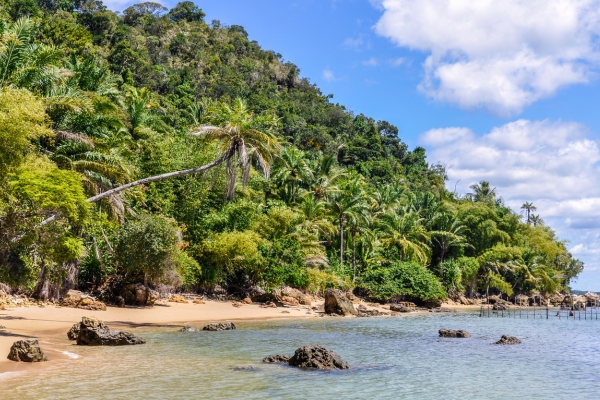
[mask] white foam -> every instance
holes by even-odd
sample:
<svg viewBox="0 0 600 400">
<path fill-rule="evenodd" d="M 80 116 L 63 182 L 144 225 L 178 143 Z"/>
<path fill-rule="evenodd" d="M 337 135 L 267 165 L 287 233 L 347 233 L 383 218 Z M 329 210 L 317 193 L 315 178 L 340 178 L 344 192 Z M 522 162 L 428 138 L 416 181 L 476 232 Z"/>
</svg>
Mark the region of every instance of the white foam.
<svg viewBox="0 0 600 400">
<path fill-rule="evenodd" d="M 68 356 L 73 359 L 78 359 L 80 356 L 76 354 L 72 353 L 68 351 L 65 351 L 62 353 Z"/>
<path fill-rule="evenodd" d="M 22 372 L 7 372 L 3 373 L 0 373 L 0 380 L 7 377 L 20 374 Z"/>
</svg>

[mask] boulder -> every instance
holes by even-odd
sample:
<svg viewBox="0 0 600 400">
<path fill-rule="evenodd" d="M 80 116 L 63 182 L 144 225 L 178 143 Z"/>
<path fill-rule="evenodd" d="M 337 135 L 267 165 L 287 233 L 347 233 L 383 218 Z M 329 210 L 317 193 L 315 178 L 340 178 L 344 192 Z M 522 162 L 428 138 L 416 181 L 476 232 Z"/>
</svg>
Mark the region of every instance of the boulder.
<svg viewBox="0 0 600 400">
<path fill-rule="evenodd" d="M 283 301 L 283 297 L 289 297 L 295 299 L 301 305 L 311 305 L 311 298 L 299 290 L 289 287 L 285 287 L 281 292 L 282 299 Z"/>
<path fill-rule="evenodd" d="M 208 331 L 217 331 L 230 330 L 234 330 L 236 329 L 235 325 L 231 322 L 226 322 L 228 323 L 213 323 L 208 325 L 203 328 L 203 330 Z"/>
<path fill-rule="evenodd" d="M 348 315 L 354 315 L 355 311 L 354 307 L 351 301 L 347 298 L 345 293 L 343 291 L 336 289 L 327 289 L 325 292 L 325 313 L 329 314 Z"/>
<path fill-rule="evenodd" d="M 200 330 L 198 328 L 190 326 L 185 326 L 179 331 L 184 332 L 199 332 Z"/>
<path fill-rule="evenodd" d="M 193 304 L 206 304 L 205 302 L 199 299 L 194 299 L 193 302 Z"/>
<path fill-rule="evenodd" d="M 281 299 L 283 304 L 289 306 L 299 306 L 300 304 L 298 300 L 294 298 L 286 296 L 283 296 Z"/>
<path fill-rule="evenodd" d="M 106 305 L 102 302 L 96 301 L 94 297 L 85 294 L 79 291 L 73 290 L 69 290 L 66 294 L 61 300 L 60 305 L 64 307 L 75 308 L 97 311 L 106 311 Z"/>
<path fill-rule="evenodd" d="M 159 297 L 158 292 L 152 290 L 148 287 L 140 283 L 134 284 L 128 284 L 123 287 L 120 292 L 119 295 L 123 298 L 124 304 L 129 305 L 143 306 L 147 306 L 152 307 Z"/>
<path fill-rule="evenodd" d="M 499 303 L 494 304 L 492 308 L 494 310 L 500 311 L 504 310 L 508 310 L 508 308 L 509 308 L 507 303 L 501 303 L 497 302 Z"/>
<path fill-rule="evenodd" d="M 521 306 L 527 306 L 529 303 L 529 297 L 524 295 L 518 295 L 515 300 L 515 304 Z"/>
<path fill-rule="evenodd" d="M 358 310 L 356 316 L 359 317 L 367 317 L 380 316 L 384 316 L 388 315 L 388 313 L 377 311 L 379 310 L 372 309 L 374 310 L 370 310 L 364 309 L 366 310 Z"/>
<path fill-rule="evenodd" d="M 391 304 L 390 306 L 390 310 L 396 312 L 400 312 L 404 313 L 412 311 L 409 308 L 402 304 Z"/>
<path fill-rule="evenodd" d="M 169 300 L 169 302 L 182 303 L 183 303 L 187 304 L 188 302 L 183 296 L 179 295 L 173 295 Z"/>
<path fill-rule="evenodd" d="M 83 317 L 80 326 L 80 331 L 77 337 L 77 345 L 100 346 L 136 345 L 146 343 L 144 339 L 136 336 L 128 332 L 125 332 L 108 328 L 103 322 L 94 317 Z"/>
<path fill-rule="evenodd" d="M 244 304 L 252 304 L 252 300 L 249 298 L 244 298 L 241 302 Z"/>
<path fill-rule="evenodd" d="M 353 288 L 350 289 L 346 291 L 346 296 L 349 300 L 355 302 L 353 301 L 358 301 L 358 297 L 355 296 L 353 292 Z"/>
<path fill-rule="evenodd" d="M 289 356 L 279 355 L 270 355 L 272 356 L 268 356 L 263 359 L 263 362 L 270 363 L 288 363 L 290 358 Z"/>
<path fill-rule="evenodd" d="M 424 300 L 424 303 L 425 307 L 430 308 L 438 308 L 442 306 L 443 304 L 443 300 L 439 299 L 427 299 L 429 300 Z"/>
<path fill-rule="evenodd" d="M 439 330 L 439 335 L 440 337 L 453 338 L 470 338 L 471 336 L 469 333 L 463 330 L 455 330 L 445 329 L 443 328 Z"/>
<path fill-rule="evenodd" d="M 67 335 L 69 340 L 77 340 L 81 327 L 81 323 L 79 322 L 75 324 L 74 324 L 68 332 Z"/>
<path fill-rule="evenodd" d="M 296 350 L 294 355 L 289 360 L 289 365 L 294 367 L 313 368 L 324 370 L 341 369 L 347 369 L 349 368 L 348 364 L 339 357 L 335 352 L 327 350 L 327 349 L 318 345 L 316 346 L 305 346 Z"/>
<path fill-rule="evenodd" d="M 259 306 L 261 308 L 277 308 L 277 305 L 275 303 L 271 302 L 268 302 Z"/>
<path fill-rule="evenodd" d="M 508 336 L 506 335 L 502 335 L 501 339 L 493 344 L 501 345 L 505 345 L 520 344 L 523 343 L 518 339 L 515 337 Z"/>
<path fill-rule="evenodd" d="M 14 342 L 9 352 L 8 359 L 19 362 L 37 362 L 48 361 L 48 359 L 41 349 L 37 339 L 28 339 Z"/>
</svg>

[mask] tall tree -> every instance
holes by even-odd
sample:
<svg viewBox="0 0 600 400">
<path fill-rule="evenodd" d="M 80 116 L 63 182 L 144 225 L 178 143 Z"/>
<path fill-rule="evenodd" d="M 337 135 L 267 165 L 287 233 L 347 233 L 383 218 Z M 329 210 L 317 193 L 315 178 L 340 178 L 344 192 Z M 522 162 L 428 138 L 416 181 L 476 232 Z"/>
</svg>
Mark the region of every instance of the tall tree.
<svg viewBox="0 0 600 400">
<path fill-rule="evenodd" d="M 440 271 L 442 279 L 444 278 L 444 272 L 443 268 L 444 256 L 449 249 L 453 247 L 463 247 L 470 246 L 463 235 L 463 233 L 467 228 L 450 215 L 443 215 L 438 217 L 434 223 L 436 230 L 428 232 L 432 238 L 440 247 Z"/>
<path fill-rule="evenodd" d="M 472 200 L 478 202 L 490 202 L 494 200 L 496 195 L 495 190 L 496 188 L 491 189 L 489 181 L 482 181 L 477 184 L 470 185 L 470 187 L 474 192 L 469 194 Z"/>
<path fill-rule="evenodd" d="M 291 186 L 291 202 L 296 203 L 296 195 L 299 187 L 307 178 L 310 173 L 310 170 L 306 162 L 305 156 L 304 152 L 294 147 L 288 147 L 283 149 L 281 156 L 277 161 L 274 169 L 275 171 L 273 177 L 274 180 Z"/>
<path fill-rule="evenodd" d="M 399 213 L 395 212 L 382 215 L 378 225 L 377 231 L 382 241 L 387 248 L 396 248 L 398 252 L 398 257 L 401 262 L 403 258 L 408 257 L 417 260 L 424 265 L 429 257 L 430 249 L 425 242 L 428 240 L 428 235 L 425 229 L 421 224 L 422 220 L 416 212 L 403 209 Z"/>
<path fill-rule="evenodd" d="M 533 204 L 529 202 L 525 202 L 521 207 L 521 210 L 526 213 L 527 219 L 527 224 L 530 225 L 532 221 L 531 220 L 530 215 L 532 212 L 537 210 L 537 209 Z"/>
</svg>

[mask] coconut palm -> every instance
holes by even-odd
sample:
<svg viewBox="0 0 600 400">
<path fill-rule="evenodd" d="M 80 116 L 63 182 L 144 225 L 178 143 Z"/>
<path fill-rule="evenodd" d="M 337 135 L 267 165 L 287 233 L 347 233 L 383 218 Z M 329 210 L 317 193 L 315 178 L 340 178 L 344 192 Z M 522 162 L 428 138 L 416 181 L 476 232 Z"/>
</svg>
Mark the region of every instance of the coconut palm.
<svg viewBox="0 0 600 400">
<path fill-rule="evenodd" d="M 468 195 L 473 201 L 480 202 L 490 202 L 494 200 L 496 195 L 495 190 L 496 188 L 491 189 L 489 181 L 482 181 L 477 184 L 470 185 L 470 188 L 475 192 Z"/>
<path fill-rule="evenodd" d="M 125 99 L 125 106 L 124 110 L 129 117 L 131 135 L 135 138 L 140 138 L 152 134 L 157 131 L 162 132 L 167 131 L 168 128 L 159 115 L 157 111 L 163 111 L 153 92 L 147 88 L 143 88 L 139 89 L 128 85 L 124 85 Z"/>
<path fill-rule="evenodd" d="M 437 229 L 429 232 L 431 238 L 440 246 L 440 268 L 441 278 L 444 279 L 443 263 L 446 252 L 453 247 L 463 247 L 472 246 L 467 243 L 466 239 L 463 234 L 467 228 L 451 216 L 446 214 L 435 218 L 434 225 Z"/>
<path fill-rule="evenodd" d="M 530 219 L 530 222 L 535 226 L 539 225 L 542 226 L 544 225 L 544 221 L 540 216 L 539 214 L 537 215 L 532 214 L 529 219 Z"/>
<path fill-rule="evenodd" d="M 532 212 L 537 210 L 537 209 L 533 204 L 529 202 L 525 202 L 521 207 L 522 211 L 526 213 L 527 219 L 527 224 L 530 225 L 532 221 L 531 222 L 530 214 L 532 214 Z"/>
<path fill-rule="evenodd" d="M 332 193 L 338 190 L 337 184 L 347 175 L 335 165 L 335 158 L 329 155 L 325 155 L 314 161 L 309 163 L 310 173 L 307 177 L 306 183 L 308 187 L 308 192 L 313 194 L 318 199 L 325 199 L 329 193 Z"/>
<path fill-rule="evenodd" d="M 291 185 L 291 199 L 292 203 L 296 203 L 296 196 L 299 186 L 305 181 L 311 172 L 306 162 L 305 153 L 302 151 L 294 147 L 288 147 L 283 149 L 281 156 L 277 161 L 274 170 L 273 179 L 285 185 Z"/>
<path fill-rule="evenodd" d="M 396 248 L 398 252 L 399 261 L 406 257 L 415 259 L 425 265 L 429 257 L 430 249 L 425 242 L 429 239 L 425 229 L 422 225 L 422 218 L 415 212 L 406 208 L 397 213 L 395 212 L 382 215 L 378 223 L 377 231 L 382 242 L 388 248 Z"/>
<path fill-rule="evenodd" d="M 405 187 L 401 185 L 401 179 L 385 185 L 379 184 L 373 195 L 377 207 L 374 210 L 375 214 L 383 214 L 391 212 L 400 206 L 404 193 Z"/>
</svg>

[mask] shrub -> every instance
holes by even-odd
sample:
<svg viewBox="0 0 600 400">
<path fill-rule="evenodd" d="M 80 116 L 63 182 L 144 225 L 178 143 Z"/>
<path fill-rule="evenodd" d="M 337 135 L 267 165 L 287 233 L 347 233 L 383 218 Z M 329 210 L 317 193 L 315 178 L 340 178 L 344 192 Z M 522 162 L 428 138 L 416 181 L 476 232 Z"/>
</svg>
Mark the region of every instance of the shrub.
<svg viewBox="0 0 600 400">
<path fill-rule="evenodd" d="M 433 273 L 419 264 L 412 262 L 394 262 L 384 266 L 378 266 L 371 269 L 359 278 L 359 285 L 367 289 L 372 297 L 381 300 L 388 299 L 398 295 L 405 295 L 414 296 L 423 299 L 440 299 L 446 296 L 444 289 Z"/>
<path fill-rule="evenodd" d="M 263 260 L 263 268 L 260 273 L 261 286 L 268 291 L 286 285 L 293 287 L 305 287 L 308 283 L 308 277 L 304 263 L 304 257 L 301 251 L 299 242 L 289 237 L 284 237 L 269 243 L 265 242 L 259 247 Z"/>
</svg>

